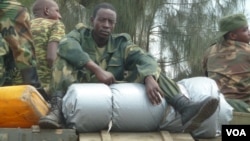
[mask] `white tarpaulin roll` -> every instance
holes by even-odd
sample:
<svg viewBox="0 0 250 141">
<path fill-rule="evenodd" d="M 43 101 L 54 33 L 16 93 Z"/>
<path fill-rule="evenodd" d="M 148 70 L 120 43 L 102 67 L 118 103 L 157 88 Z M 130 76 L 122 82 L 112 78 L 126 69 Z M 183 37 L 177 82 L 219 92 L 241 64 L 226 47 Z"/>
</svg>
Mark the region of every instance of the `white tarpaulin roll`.
<svg viewBox="0 0 250 141">
<path fill-rule="evenodd" d="M 112 114 L 112 94 L 110 89 L 107 85 L 103 84 L 97 84 L 93 83 L 95 84 L 72 84 L 69 88 L 66 94 L 63 99 L 62 111 L 63 111 L 66 121 L 66 123 L 67 127 L 76 129 L 78 133 L 79 132 L 93 132 L 103 130 L 108 128 L 108 125 L 111 120 Z"/>
<path fill-rule="evenodd" d="M 108 128 L 108 123 L 112 120 L 112 131 L 154 131 L 159 128 L 159 126 L 163 117 L 166 106 L 165 99 L 161 99 L 164 101 L 159 105 L 153 106 L 149 100 L 145 90 L 145 86 L 143 84 L 135 83 L 130 83 L 114 84 L 109 87 L 103 84 L 91 84 L 75 84 L 71 85 L 63 99 L 63 112 L 66 119 L 67 127 L 76 129 L 78 133 L 79 132 L 90 132 L 103 130 Z"/>
<path fill-rule="evenodd" d="M 113 119 L 112 117 L 113 124 L 112 131 L 131 131 L 129 132 L 138 131 L 154 131 L 159 128 L 160 123 L 163 117 L 165 109 L 167 104 L 166 105 L 165 99 L 161 99 L 163 100 L 161 104 L 154 106 L 150 102 L 146 93 L 145 87 L 143 84 L 135 83 L 125 83 L 121 84 L 114 84 L 110 86 L 113 96 Z"/>
</svg>

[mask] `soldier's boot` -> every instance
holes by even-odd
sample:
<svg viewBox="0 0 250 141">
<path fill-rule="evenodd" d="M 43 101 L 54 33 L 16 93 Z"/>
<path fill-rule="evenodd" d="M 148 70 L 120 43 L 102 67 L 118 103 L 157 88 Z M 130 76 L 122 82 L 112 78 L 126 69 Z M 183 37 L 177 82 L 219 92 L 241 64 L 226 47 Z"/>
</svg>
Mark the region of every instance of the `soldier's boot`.
<svg viewBox="0 0 250 141">
<path fill-rule="evenodd" d="M 23 69 L 19 72 L 21 72 L 21 74 L 24 84 L 31 85 L 35 87 L 39 93 L 43 96 L 46 101 L 50 100 L 49 99 L 47 94 L 41 85 L 40 81 L 39 83 L 38 75 L 36 69 L 37 68 L 32 67 L 30 68 Z"/>
<path fill-rule="evenodd" d="M 64 120 L 62 110 L 62 98 L 63 96 L 61 92 L 57 92 L 56 95 L 52 96 L 51 101 L 51 108 L 49 114 L 45 116 L 40 118 L 39 123 L 40 128 L 51 129 L 55 129 L 62 128 L 63 126 L 63 122 Z"/>
<path fill-rule="evenodd" d="M 212 115 L 216 110 L 218 106 L 219 100 L 213 97 L 208 97 L 202 101 L 198 102 L 193 102 L 185 96 L 183 95 L 179 95 L 168 101 L 181 115 L 182 125 L 187 127 L 184 130 L 184 132 L 191 132 L 199 127 L 203 121 L 204 121 Z"/>
</svg>

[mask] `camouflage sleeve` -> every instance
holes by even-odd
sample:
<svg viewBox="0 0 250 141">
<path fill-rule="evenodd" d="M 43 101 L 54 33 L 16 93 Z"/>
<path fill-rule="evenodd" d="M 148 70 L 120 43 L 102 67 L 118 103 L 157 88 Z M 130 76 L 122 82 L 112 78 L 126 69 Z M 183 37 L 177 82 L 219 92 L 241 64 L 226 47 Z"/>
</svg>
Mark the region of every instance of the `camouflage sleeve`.
<svg viewBox="0 0 250 141">
<path fill-rule="evenodd" d="M 146 52 L 138 46 L 133 44 L 130 45 L 125 48 L 125 56 L 126 64 L 125 66 L 127 70 L 137 72 L 137 78 L 134 80 L 132 81 L 143 83 L 146 76 L 152 75 L 156 80 L 158 79 L 161 71 L 155 59 L 150 54 Z"/>
<path fill-rule="evenodd" d="M 77 30 L 73 30 L 64 38 L 60 41 L 58 48 L 58 55 L 60 56 L 69 62 L 69 63 L 77 68 L 83 68 L 83 67 L 90 59 L 89 55 L 85 52 L 83 50 L 81 47 L 80 42 L 80 34 Z"/>
<path fill-rule="evenodd" d="M 5 72 L 6 70 L 4 62 L 4 57 L 8 52 L 9 54 L 9 49 L 7 44 L 5 40 L 2 38 L 1 33 L 0 36 L 0 85 L 1 87 L 4 82 L 5 78 Z"/>
<path fill-rule="evenodd" d="M 51 35 L 49 41 L 50 42 L 54 42 L 52 41 L 59 42 L 65 34 L 65 27 L 63 23 L 59 21 L 54 24 L 53 25 L 51 29 Z"/>
<path fill-rule="evenodd" d="M 3 39 L 1 33 L 0 36 L 0 56 L 2 56 L 6 55 L 9 51 L 8 45 L 6 41 L 5 42 L 4 37 Z"/>
</svg>

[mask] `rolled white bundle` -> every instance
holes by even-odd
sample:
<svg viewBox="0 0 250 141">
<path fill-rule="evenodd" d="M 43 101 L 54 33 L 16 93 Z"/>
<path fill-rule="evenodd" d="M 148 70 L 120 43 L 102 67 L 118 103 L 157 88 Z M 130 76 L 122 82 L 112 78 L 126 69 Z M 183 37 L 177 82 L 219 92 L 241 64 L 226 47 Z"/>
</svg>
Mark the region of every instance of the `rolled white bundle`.
<svg viewBox="0 0 250 141">
<path fill-rule="evenodd" d="M 163 97 L 162 102 L 162 103 L 158 105 L 152 105 L 146 93 L 145 87 L 143 84 L 135 83 L 122 83 L 120 84 L 114 84 L 110 86 L 113 96 L 113 119 L 112 117 L 113 124 L 112 131 L 127 131 L 131 132 L 136 131 L 154 131 L 159 128 L 159 126 L 164 115 L 165 110 L 167 105 L 165 100 Z"/>
<path fill-rule="evenodd" d="M 63 106 L 62 110 L 64 114 L 66 121 L 66 123 L 67 127 L 76 129 L 78 133 L 79 132 L 93 132 L 103 130 L 108 128 L 108 125 L 111 120 L 112 116 L 112 94 L 110 89 L 107 85 L 103 84 L 96 83 L 88 84 L 72 84 L 69 88 L 66 94 L 63 99 Z"/>
</svg>

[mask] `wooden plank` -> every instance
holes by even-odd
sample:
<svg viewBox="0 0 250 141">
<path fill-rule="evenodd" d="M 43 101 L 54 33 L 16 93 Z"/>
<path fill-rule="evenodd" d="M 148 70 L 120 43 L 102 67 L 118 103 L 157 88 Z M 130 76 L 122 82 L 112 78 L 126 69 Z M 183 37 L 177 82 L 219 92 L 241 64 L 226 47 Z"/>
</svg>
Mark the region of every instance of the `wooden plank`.
<svg viewBox="0 0 250 141">
<path fill-rule="evenodd" d="M 190 134 L 186 133 L 171 133 L 171 135 L 174 141 L 194 141 L 194 139 Z"/>
<path fill-rule="evenodd" d="M 102 138 L 101 138 L 100 134 L 96 133 L 80 133 L 79 136 L 79 141 L 101 141 Z"/>
<path fill-rule="evenodd" d="M 231 122 L 230 120 L 230 124 L 234 124 L 245 125 L 250 125 L 250 113 L 236 112 L 233 113 L 233 118 Z"/>
<path fill-rule="evenodd" d="M 102 141 L 112 141 L 111 138 L 111 136 L 109 132 L 104 130 L 102 132 L 101 130 L 101 135 Z"/>
<path fill-rule="evenodd" d="M 90 133 L 80 133 L 79 136 L 79 141 L 194 141 L 194 140 L 190 134 L 182 133 L 169 133 L 168 131 L 150 132 L 114 132 L 100 131 L 102 132 Z"/>
<path fill-rule="evenodd" d="M 162 135 L 162 140 L 165 141 L 173 141 L 173 138 L 172 138 L 170 133 L 166 131 L 160 131 L 161 137 Z"/>
<path fill-rule="evenodd" d="M 75 130 L 71 129 L 45 129 L 35 130 L 28 128 L 0 128 L 0 141 L 78 141 L 78 138 L 76 133 Z"/>
<path fill-rule="evenodd" d="M 221 136 L 219 137 L 206 139 L 199 139 L 195 141 L 221 141 Z"/>
</svg>

